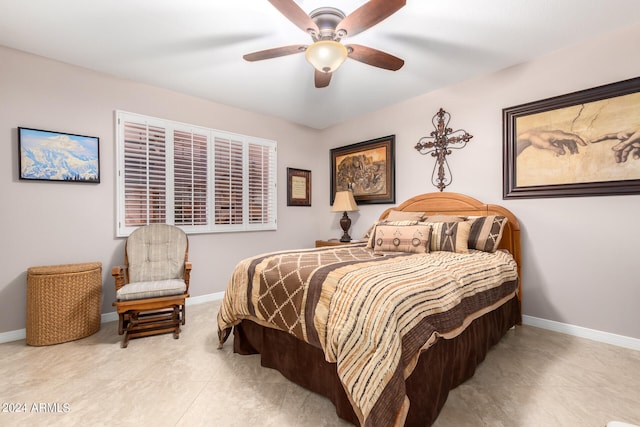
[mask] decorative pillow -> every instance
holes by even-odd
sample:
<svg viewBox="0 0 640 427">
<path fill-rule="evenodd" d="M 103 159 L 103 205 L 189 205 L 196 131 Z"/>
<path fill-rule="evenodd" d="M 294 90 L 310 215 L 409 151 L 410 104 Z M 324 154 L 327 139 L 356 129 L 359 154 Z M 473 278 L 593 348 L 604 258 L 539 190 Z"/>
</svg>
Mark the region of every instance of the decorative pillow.
<svg viewBox="0 0 640 427">
<path fill-rule="evenodd" d="M 388 214 L 386 221 L 401 221 L 412 220 L 419 221 L 424 217 L 424 212 L 417 212 L 405 211 L 391 210 Z"/>
<path fill-rule="evenodd" d="M 429 252 L 429 242 L 431 234 L 431 227 L 427 225 L 394 225 L 380 224 L 376 226 L 374 241 L 374 252 L 397 252 L 420 253 L 425 253 Z"/>
<path fill-rule="evenodd" d="M 422 222 L 421 224 L 431 225 L 432 229 L 430 247 L 430 251 L 445 251 L 461 253 L 468 253 L 468 242 L 471 225 L 467 220 L 462 222 Z"/>
<path fill-rule="evenodd" d="M 412 225 L 416 225 L 420 222 L 416 220 L 395 221 L 379 220 L 374 223 L 364 237 L 368 242 L 366 247 L 370 249 L 374 249 L 373 240 L 375 233 L 376 227 L 379 225 L 392 225 L 401 226 Z"/>
<path fill-rule="evenodd" d="M 469 221 L 471 225 L 468 244 L 469 248 L 475 249 L 487 252 L 495 252 L 501 240 L 505 226 L 508 221 L 506 217 L 502 216 L 490 215 L 491 216 L 469 217 Z"/>
</svg>

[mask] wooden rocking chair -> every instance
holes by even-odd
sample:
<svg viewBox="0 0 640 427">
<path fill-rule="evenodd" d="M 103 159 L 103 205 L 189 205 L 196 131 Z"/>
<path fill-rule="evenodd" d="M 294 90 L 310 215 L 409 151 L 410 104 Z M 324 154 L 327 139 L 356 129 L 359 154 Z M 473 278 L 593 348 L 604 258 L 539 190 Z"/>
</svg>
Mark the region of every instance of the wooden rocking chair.
<svg viewBox="0 0 640 427">
<path fill-rule="evenodd" d="M 118 333 L 124 336 L 121 347 L 126 348 L 130 338 L 140 337 L 172 332 L 175 339 L 179 339 L 180 325 L 185 325 L 185 301 L 188 296 L 189 282 L 192 265 L 188 260 L 188 239 L 184 231 L 174 226 L 165 224 L 153 224 L 138 228 L 128 237 L 125 248 L 124 266 L 113 267 L 112 274 L 115 280 L 116 300 L 113 304 L 117 310 L 119 320 Z"/>
</svg>

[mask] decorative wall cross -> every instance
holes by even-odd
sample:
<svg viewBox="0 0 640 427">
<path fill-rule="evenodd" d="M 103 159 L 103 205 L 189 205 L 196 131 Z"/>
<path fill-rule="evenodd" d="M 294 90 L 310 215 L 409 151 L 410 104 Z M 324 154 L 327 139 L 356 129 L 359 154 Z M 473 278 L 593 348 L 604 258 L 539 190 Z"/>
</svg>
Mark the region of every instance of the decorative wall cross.
<svg viewBox="0 0 640 427">
<path fill-rule="evenodd" d="M 451 149 L 463 149 L 473 136 L 464 130 L 460 129 L 455 131 L 448 127 L 451 115 L 440 107 L 438 112 L 433 116 L 432 120 L 435 130 L 430 133 L 430 136 L 421 138 L 415 147 L 422 155 L 430 154 L 437 159 L 432 174 L 431 183 L 442 192 L 447 185 L 451 184 L 452 180 L 452 174 L 446 156 L 451 154 Z M 458 146 L 451 146 L 454 144 L 461 144 Z"/>
</svg>

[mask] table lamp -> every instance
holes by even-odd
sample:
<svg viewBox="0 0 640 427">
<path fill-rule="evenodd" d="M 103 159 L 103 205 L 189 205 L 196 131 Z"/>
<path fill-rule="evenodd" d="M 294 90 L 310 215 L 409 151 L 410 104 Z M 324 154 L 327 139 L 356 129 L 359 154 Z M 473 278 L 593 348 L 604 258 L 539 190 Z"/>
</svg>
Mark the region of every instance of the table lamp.
<svg viewBox="0 0 640 427">
<path fill-rule="evenodd" d="M 351 238 L 348 232 L 351 225 L 351 220 L 348 216 L 347 212 L 357 211 L 359 210 L 354 198 L 352 191 L 340 191 L 336 193 L 332 208 L 332 212 L 343 212 L 343 216 L 340 220 L 340 224 L 343 231 L 343 235 L 340 240 L 342 242 L 350 242 Z"/>
</svg>

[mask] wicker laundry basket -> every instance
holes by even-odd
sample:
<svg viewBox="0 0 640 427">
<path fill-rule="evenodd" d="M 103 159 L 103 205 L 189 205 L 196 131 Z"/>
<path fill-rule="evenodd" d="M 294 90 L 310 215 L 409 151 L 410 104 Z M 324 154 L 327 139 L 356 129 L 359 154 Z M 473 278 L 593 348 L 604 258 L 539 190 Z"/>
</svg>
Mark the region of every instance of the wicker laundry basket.
<svg viewBox="0 0 640 427">
<path fill-rule="evenodd" d="M 26 343 L 35 346 L 51 345 L 78 339 L 88 336 L 98 331 L 100 327 L 100 315 L 102 284 L 102 266 L 100 262 L 33 267 L 27 269 L 27 298 Z"/>
</svg>

